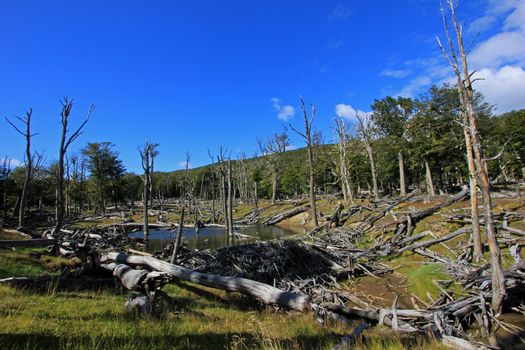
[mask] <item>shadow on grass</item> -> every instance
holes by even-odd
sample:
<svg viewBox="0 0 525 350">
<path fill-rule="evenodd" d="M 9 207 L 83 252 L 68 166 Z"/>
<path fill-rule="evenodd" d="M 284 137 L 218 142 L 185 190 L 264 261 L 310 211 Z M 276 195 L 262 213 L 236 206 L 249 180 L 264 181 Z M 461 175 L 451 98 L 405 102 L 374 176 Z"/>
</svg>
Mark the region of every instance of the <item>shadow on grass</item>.
<svg viewBox="0 0 525 350">
<path fill-rule="evenodd" d="M 248 311 L 257 310 L 257 304 L 256 300 L 245 296 L 238 293 L 228 293 L 226 298 L 220 296 L 214 293 L 198 287 L 179 281 L 175 281 L 173 284 L 182 289 L 184 289 L 198 296 L 206 299 L 213 302 L 218 302 L 226 306 L 233 306 L 237 309 L 243 311 Z"/>
<path fill-rule="evenodd" d="M 150 350 L 157 349 L 240 349 L 265 348 L 288 349 L 292 348 L 307 349 L 318 349 L 324 347 L 333 342 L 334 338 L 330 335 L 320 336 L 300 336 L 291 339 L 281 340 L 262 339 L 250 333 L 228 334 L 208 333 L 199 334 L 179 335 L 168 334 L 161 336 L 101 337 L 60 337 L 52 335 L 38 334 L 22 334 L 0 333 L 0 343 L 3 349 L 99 349 L 146 349 Z"/>
</svg>

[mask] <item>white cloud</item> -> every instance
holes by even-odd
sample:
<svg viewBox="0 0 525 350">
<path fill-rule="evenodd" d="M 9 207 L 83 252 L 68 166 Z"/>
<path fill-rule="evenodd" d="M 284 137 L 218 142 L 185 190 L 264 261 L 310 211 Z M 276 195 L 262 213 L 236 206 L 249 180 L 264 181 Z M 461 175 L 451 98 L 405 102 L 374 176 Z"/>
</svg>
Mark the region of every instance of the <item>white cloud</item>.
<svg viewBox="0 0 525 350">
<path fill-rule="evenodd" d="M 411 71 L 410 70 L 400 69 L 396 70 L 392 69 L 384 69 L 380 74 L 380 76 L 392 77 L 393 78 L 402 78 L 406 77 L 411 74 Z"/>
<path fill-rule="evenodd" d="M 508 30 L 517 29 L 521 30 L 525 30 L 525 1 L 521 0 L 516 2 L 514 11 L 505 19 L 504 29 Z"/>
<path fill-rule="evenodd" d="M 503 64 L 518 62 L 521 62 L 525 60 L 525 33 L 517 31 L 513 32 L 502 32 L 491 37 L 476 47 L 470 56 L 471 63 L 476 67 L 497 67 Z"/>
<path fill-rule="evenodd" d="M 282 120 L 286 121 L 290 119 L 294 116 L 295 112 L 295 108 L 293 106 L 289 105 L 282 106 L 281 103 L 282 101 L 278 98 L 275 97 L 271 99 L 271 101 L 272 105 L 277 112 L 278 112 L 277 117 Z"/>
<path fill-rule="evenodd" d="M 497 19 L 497 17 L 491 14 L 487 14 L 473 21 L 469 24 L 467 28 L 466 33 L 470 35 L 477 35 L 477 34 L 486 30 L 490 28 L 496 23 Z"/>
<path fill-rule="evenodd" d="M 480 70 L 475 77 L 484 79 L 480 80 L 475 83 L 475 88 L 483 93 L 489 103 L 495 105 L 498 113 L 502 113 L 517 109 L 525 108 L 525 70 L 521 67 L 505 66 L 499 69 L 491 69 L 487 68 Z"/>
<path fill-rule="evenodd" d="M 357 110 L 352 107 L 352 106 L 347 104 L 341 103 L 342 104 L 337 104 L 335 107 L 335 112 L 337 116 L 348 119 L 352 119 L 355 118 L 356 114 L 362 115 L 366 116 L 370 114 L 370 112 L 365 112 L 357 109 Z"/>
<path fill-rule="evenodd" d="M 432 84 L 432 80 L 429 76 L 421 75 L 409 81 L 395 96 L 399 96 L 406 97 L 415 98 L 422 89 L 427 87 Z"/>
</svg>

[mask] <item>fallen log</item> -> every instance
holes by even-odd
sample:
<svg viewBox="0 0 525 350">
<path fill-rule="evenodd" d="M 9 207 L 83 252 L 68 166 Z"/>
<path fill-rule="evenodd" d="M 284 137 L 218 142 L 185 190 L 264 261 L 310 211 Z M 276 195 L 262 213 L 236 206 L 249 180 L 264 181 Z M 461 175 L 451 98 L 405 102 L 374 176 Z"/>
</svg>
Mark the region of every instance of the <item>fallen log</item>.
<svg viewBox="0 0 525 350">
<path fill-rule="evenodd" d="M 243 278 L 228 276 L 223 276 L 198 272 L 151 257 L 127 255 L 122 253 L 111 252 L 102 256 L 100 261 L 112 261 L 119 262 L 131 265 L 138 265 L 145 266 L 153 270 L 164 272 L 179 279 L 205 286 L 234 292 L 238 292 L 252 296 L 266 304 L 275 304 L 295 310 L 302 311 L 310 307 L 310 301 L 308 295 L 284 291 L 263 283 Z"/>
<path fill-rule="evenodd" d="M 461 200 L 467 196 L 469 192 L 469 188 L 464 186 L 461 191 L 444 202 L 429 208 L 415 213 L 409 214 L 411 220 L 413 224 L 433 214 L 437 211 L 453 204 Z M 409 220 L 408 215 L 398 221 L 397 224 L 406 224 Z"/>
<path fill-rule="evenodd" d="M 307 210 L 307 207 L 302 206 L 304 207 L 298 207 L 290 210 L 283 213 L 280 213 L 273 216 L 264 221 L 263 223 L 267 225 L 273 225 L 278 223 L 284 220 L 304 212 Z"/>
<path fill-rule="evenodd" d="M 408 246 L 401 248 L 396 252 L 401 253 L 408 250 L 412 250 L 429 246 L 438 243 L 453 239 L 454 238 L 469 231 L 470 230 L 470 226 L 466 226 L 446 235 L 443 236 L 435 239 L 428 240 L 421 242 Z"/>
</svg>

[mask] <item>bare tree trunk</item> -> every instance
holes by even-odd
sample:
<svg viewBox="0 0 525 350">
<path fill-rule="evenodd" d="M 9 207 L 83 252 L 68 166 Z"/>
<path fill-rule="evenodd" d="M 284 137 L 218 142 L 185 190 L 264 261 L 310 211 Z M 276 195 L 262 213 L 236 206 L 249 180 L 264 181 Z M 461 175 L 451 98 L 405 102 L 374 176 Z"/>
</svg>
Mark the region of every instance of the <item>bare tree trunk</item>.
<svg viewBox="0 0 525 350">
<path fill-rule="evenodd" d="M 82 130 L 88 121 L 94 109 L 94 105 L 90 106 L 87 116 L 83 122 L 75 132 L 68 137 L 67 135 L 68 131 L 68 125 L 70 113 L 74 102 L 65 97 L 62 103 L 61 120 L 62 128 L 59 155 L 57 181 L 57 202 L 56 209 L 57 211 L 56 216 L 55 231 L 59 231 L 63 225 L 65 210 L 64 179 L 64 161 L 67 150 L 71 143 L 83 133 Z"/>
<path fill-rule="evenodd" d="M 472 235 L 474 247 L 474 260 L 477 262 L 481 261 L 483 257 L 481 235 L 479 217 L 477 191 L 477 177 L 472 146 L 471 137 L 468 128 L 464 125 L 464 135 L 466 144 L 467 156 L 467 161 L 469 173 L 470 201 L 471 207 L 472 231 Z M 468 118 L 465 114 L 464 122 L 468 124 Z"/>
<path fill-rule="evenodd" d="M 429 164 L 427 160 L 425 160 L 426 179 L 427 187 L 427 193 L 431 195 L 431 196 L 435 196 L 435 191 L 432 178 L 431 170 Z"/>
<path fill-rule="evenodd" d="M 143 180 L 143 209 L 144 231 L 144 238 L 148 240 L 149 234 L 149 220 L 148 215 L 149 197 L 148 192 L 151 192 L 151 185 L 153 166 L 153 160 L 158 154 L 156 147 L 159 145 L 148 142 L 146 142 L 139 150 L 141 157 L 142 167 L 144 171 Z"/>
<path fill-rule="evenodd" d="M 176 260 L 177 254 L 178 256 L 178 251 L 180 246 L 181 238 L 183 230 L 184 222 L 184 211 L 185 213 L 184 206 L 181 211 L 181 214 L 179 222 L 179 226 L 177 232 L 177 236 L 175 241 L 173 250 L 172 255 L 170 259 L 170 263 L 173 264 Z"/>
<path fill-rule="evenodd" d="M 314 146 L 312 141 L 311 132 L 313 121 L 315 117 L 315 108 L 312 104 L 311 118 L 309 120 L 303 98 L 301 96 L 301 105 L 303 112 L 304 121 L 305 127 L 305 132 L 304 134 L 298 131 L 290 125 L 293 130 L 305 139 L 307 147 L 308 154 L 309 174 L 309 196 L 313 222 L 314 226 L 317 228 L 319 227 L 317 215 L 317 209 L 315 199 L 315 172 L 314 167 L 313 148 Z"/>
<path fill-rule="evenodd" d="M 22 193 L 20 197 L 19 206 L 18 227 L 20 228 L 24 227 L 24 220 L 28 195 L 31 182 L 32 172 L 33 168 L 31 151 L 31 137 L 37 134 L 31 134 L 31 121 L 32 109 L 30 109 L 26 112 L 26 116 L 24 119 L 17 117 L 24 125 L 25 123 L 26 130 L 22 131 L 17 127 L 8 119 L 6 117 L 6 121 L 19 133 L 25 137 L 26 141 L 26 175 L 22 189 Z"/>
<path fill-rule="evenodd" d="M 254 205 L 256 209 L 258 206 L 258 185 L 257 181 L 254 181 Z"/>
<path fill-rule="evenodd" d="M 147 196 L 148 188 L 146 183 L 145 182 L 144 186 L 142 198 L 143 200 L 143 218 L 144 222 L 143 224 L 144 238 L 148 240 L 149 234 L 149 226 L 148 207 L 148 203 Z"/>
<path fill-rule="evenodd" d="M 400 150 L 398 153 L 399 166 L 400 184 L 400 195 L 402 196 L 406 196 L 406 189 L 405 178 L 404 161 L 403 154 Z"/>
<path fill-rule="evenodd" d="M 375 164 L 373 152 L 371 147 L 370 142 L 365 140 L 365 146 L 366 150 L 369 160 L 371 169 L 372 177 L 373 193 L 375 198 L 379 200 L 379 194 L 378 181 L 376 165 Z"/>
<path fill-rule="evenodd" d="M 273 171 L 272 176 L 272 204 L 275 204 L 276 202 L 277 184 L 278 181 L 277 176 L 277 171 Z"/>
<path fill-rule="evenodd" d="M 506 294 L 504 276 L 501 261 L 501 254 L 497 240 L 493 216 L 489 179 L 487 171 L 486 162 L 483 156 L 482 147 L 477 128 L 477 117 L 474 108 L 474 95 L 471 78 L 468 67 L 467 55 L 463 43 L 462 30 L 458 24 L 455 12 L 456 6 L 453 0 L 447 0 L 456 35 L 458 49 L 461 56 L 461 69 L 454 44 L 450 34 L 444 9 L 442 7 L 442 17 L 449 45 L 450 53 L 446 51 L 438 40 L 439 45 L 454 71 L 457 81 L 457 86 L 464 117 L 465 125 L 468 129 L 465 134 L 469 134 L 470 140 L 466 137 L 467 147 L 467 152 L 469 148 L 467 144 L 471 144 L 475 159 L 476 174 L 480 181 L 479 185 L 482 193 L 484 211 L 485 229 L 491 257 L 492 277 L 492 307 L 496 315 L 501 315 L 503 301 Z"/>
<path fill-rule="evenodd" d="M 228 160 L 227 167 L 228 194 L 227 206 L 228 214 L 228 226 L 227 224 L 228 230 L 228 234 L 232 237 L 234 232 L 233 227 L 233 203 L 232 182 L 232 169 L 231 162 L 232 161 Z"/>
</svg>

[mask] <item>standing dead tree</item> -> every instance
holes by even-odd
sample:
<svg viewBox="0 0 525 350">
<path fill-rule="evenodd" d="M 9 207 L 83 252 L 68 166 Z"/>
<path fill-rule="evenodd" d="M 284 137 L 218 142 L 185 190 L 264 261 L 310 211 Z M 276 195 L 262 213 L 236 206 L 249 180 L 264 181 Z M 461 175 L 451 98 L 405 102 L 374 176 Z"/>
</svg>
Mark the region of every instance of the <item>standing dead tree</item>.
<svg viewBox="0 0 525 350">
<path fill-rule="evenodd" d="M 475 177 L 470 170 L 471 184 L 471 197 L 475 197 L 472 180 L 479 180 L 478 185 L 482 192 L 485 229 L 491 257 L 492 277 L 492 307 L 496 315 L 501 314 L 503 301 L 506 294 L 504 276 L 501 261 L 501 252 L 497 241 L 490 192 L 490 187 L 486 164 L 477 127 L 477 118 L 474 106 L 474 93 L 472 76 L 475 72 L 470 73 L 468 66 L 467 54 L 463 41 L 463 31 L 457 20 L 456 13 L 456 6 L 453 0 L 446 0 L 456 36 L 456 46 L 449 30 L 445 9 L 441 6 L 442 19 L 449 47 L 448 52 L 437 37 L 438 44 L 456 76 L 458 91 L 462 108 L 464 132 L 466 141 L 469 170 L 475 165 Z M 481 239 L 474 234 L 474 238 L 477 254 L 481 254 L 480 243 Z M 471 221 L 479 223 L 479 218 L 473 217 Z M 472 212 L 474 216 L 477 211 L 477 207 Z"/>
<path fill-rule="evenodd" d="M 375 199 L 379 199 L 378 178 L 376 165 L 374 160 L 374 156 L 371 144 L 372 132 L 372 123 L 371 119 L 364 115 L 360 115 L 356 113 L 356 117 L 358 121 L 360 133 L 361 133 L 365 147 L 369 160 L 371 169 L 373 186 L 373 191 Z"/>
<path fill-rule="evenodd" d="M 349 135 L 348 128 L 342 119 L 335 119 L 334 122 L 338 140 L 337 147 L 339 155 L 339 176 L 341 183 L 341 187 L 345 203 L 351 202 L 354 205 L 353 192 L 350 184 L 348 170 L 347 150 L 349 146 Z"/>
<path fill-rule="evenodd" d="M 87 123 L 94 109 L 94 105 L 90 106 L 86 117 L 79 127 L 74 132 L 68 136 L 68 126 L 71 110 L 73 106 L 73 100 L 66 97 L 62 100 L 61 123 L 62 127 L 61 134 L 57 175 L 57 192 L 56 215 L 55 231 L 60 230 L 63 224 L 65 212 L 64 174 L 65 170 L 64 164 L 66 153 L 69 147 L 83 132 L 82 130 Z"/>
<path fill-rule="evenodd" d="M 275 133 L 271 137 L 267 137 L 266 141 L 258 140 L 260 151 L 267 163 L 271 173 L 272 185 L 272 204 L 275 204 L 277 195 L 277 191 L 280 174 L 282 166 L 282 155 L 287 149 L 289 147 L 290 143 L 286 128 L 279 133 Z"/>
<path fill-rule="evenodd" d="M 231 160 L 228 160 L 227 165 L 227 183 L 228 187 L 227 198 L 227 210 L 228 214 L 227 215 L 228 219 L 227 220 L 227 227 L 229 236 L 232 237 L 234 233 L 233 226 L 233 198 L 234 194 L 232 190 L 233 181 L 232 180 L 232 167 Z"/>
<path fill-rule="evenodd" d="M 143 192 L 143 206 L 144 228 L 144 237 L 147 239 L 149 235 L 148 204 L 148 199 L 150 195 L 153 172 L 153 165 L 154 159 L 158 154 L 157 148 L 159 144 L 154 144 L 147 141 L 142 147 L 141 146 L 138 150 L 140 154 L 142 163 L 142 167 L 144 171 L 143 180 L 144 185 Z"/>
<path fill-rule="evenodd" d="M 304 138 L 307 146 L 309 169 L 309 196 L 312 213 L 313 224 L 317 228 L 319 227 L 317 215 L 317 210 L 315 200 L 315 184 L 314 161 L 313 153 L 314 151 L 314 144 L 312 138 L 312 127 L 315 116 L 316 109 L 315 109 L 314 105 L 311 105 L 311 116 L 309 117 L 305 106 L 304 99 L 300 97 L 301 106 L 303 113 L 305 128 L 305 133 L 300 132 L 291 125 L 289 127 L 299 135 Z"/>
<path fill-rule="evenodd" d="M 26 207 L 27 199 L 31 182 L 32 173 L 33 167 L 33 162 L 31 152 L 31 138 L 39 133 L 31 134 L 31 122 L 32 110 L 31 108 L 26 112 L 26 116 L 23 118 L 16 116 L 15 117 L 21 122 L 25 125 L 25 131 L 20 130 L 19 128 L 6 117 L 6 121 L 19 133 L 25 138 L 26 142 L 25 162 L 26 168 L 26 175 L 23 186 L 22 191 L 19 202 L 19 206 L 18 227 L 23 228 Z"/>
<path fill-rule="evenodd" d="M 211 153 L 209 149 L 208 150 L 208 154 L 211 159 L 211 187 L 210 192 L 212 203 L 212 217 L 211 221 L 214 225 L 216 221 L 215 195 L 216 194 L 215 175 L 215 164 L 214 166 L 215 159 L 213 155 Z"/>
<path fill-rule="evenodd" d="M 228 168 L 227 159 L 229 159 L 229 156 L 227 156 L 228 150 L 221 145 L 219 152 L 217 156 L 217 163 L 218 171 L 220 176 L 221 184 L 221 198 L 224 224 L 227 228 L 228 232 L 230 232 L 229 224 L 230 224 L 229 216 L 228 201 L 228 185 L 227 181 L 228 177 Z"/>
</svg>

